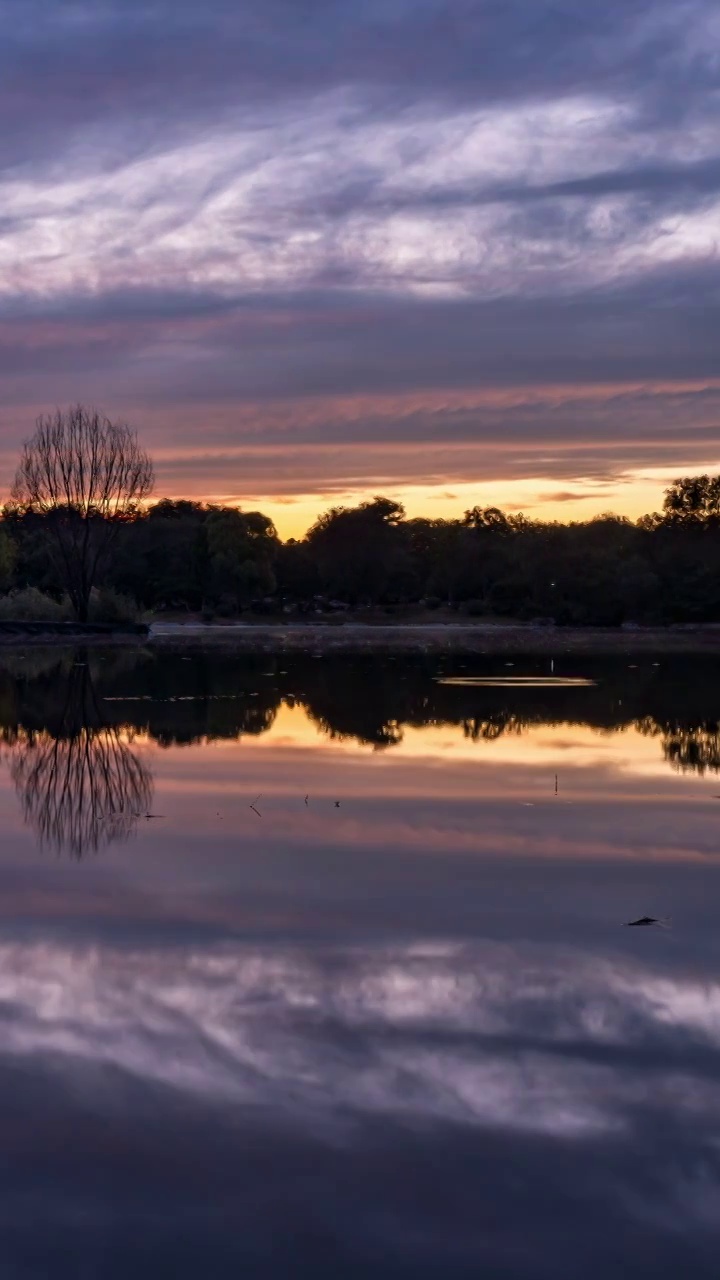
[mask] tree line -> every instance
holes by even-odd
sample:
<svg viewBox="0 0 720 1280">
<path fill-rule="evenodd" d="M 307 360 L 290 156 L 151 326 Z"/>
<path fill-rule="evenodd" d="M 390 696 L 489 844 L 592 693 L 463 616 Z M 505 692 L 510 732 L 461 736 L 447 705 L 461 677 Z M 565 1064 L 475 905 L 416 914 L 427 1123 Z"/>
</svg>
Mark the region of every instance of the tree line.
<svg viewBox="0 0 720 1280">
<path fill-rule="evenodd" d="M 347 610 L 375 609 L 391 615 L 408 609 L 577 625 L 664 624 L 720 621 L 720 476 L 680 477 L 666 492 L 662 510 L 635 521 L 614 514 L 568 523 L 535 519 L 478 505 L 452 519 L 408 518 L 400 503 L 378 495 L 353 507 L 335 506 L 320 516 L 302 538 L 281 541 L 271 520 L 261 512 L 186 500 L 148 501 L 153 487 L 153 465 L 132 430 L 80 405 L 39 419 L 35 434 L 26 444 L 0 528 L 0 617 L 20 616 L 22 608 L 113 620 L 140 611 L 189 611 L 228 619 L 249 611 L 269 615 L 343 614 Z"/>
</svg>

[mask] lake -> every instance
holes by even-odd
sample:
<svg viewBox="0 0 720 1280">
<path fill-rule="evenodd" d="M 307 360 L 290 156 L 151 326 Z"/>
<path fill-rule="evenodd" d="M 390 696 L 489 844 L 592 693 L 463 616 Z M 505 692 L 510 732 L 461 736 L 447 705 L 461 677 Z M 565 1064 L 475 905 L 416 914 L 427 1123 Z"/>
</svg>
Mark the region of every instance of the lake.
<svg viewBox="0 0 720 1280">
<path fill-rule="evenodd" d="M 569 657 L 554 658 L 363 658 L 117 649 L 0 651 L 0 1021 L 3 1276 L 10 1277 L 343 1277 L 491 1277 L 496 1280 L 716 1277 L 720 1239 L 720 663 L 711 657 Z M 670 927 L 623 928 L 645 913 L 671 919 Z"/>
</svg>

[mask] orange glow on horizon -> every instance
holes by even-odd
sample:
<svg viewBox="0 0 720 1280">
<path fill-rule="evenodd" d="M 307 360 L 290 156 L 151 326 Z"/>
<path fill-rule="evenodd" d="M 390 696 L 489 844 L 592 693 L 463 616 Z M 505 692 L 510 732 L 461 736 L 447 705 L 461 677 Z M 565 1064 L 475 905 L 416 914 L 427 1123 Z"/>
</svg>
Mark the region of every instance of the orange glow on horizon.
<svg viewBox="0 0 720 1280">
<path fill-rule="evenodd" d="M 320 514 L 335 506 L 353 506 L 380 493 L 403 504 L 408 518 L 456 519 L 473 506 L 498 507 L 510 513 L 523 512 L 530 519 L 565 522 L 586 520 L 609 512 L 635 520 L 647 513 L 661 509 L 665 489 L 678 474 L 720 470 L 720 462 L 705 467 L 667 468 L 659 474 L 647 472 L 630 475 L 617 485 L 607 486 L 583 480 L 573 481 L 541 476 L 520 480 L 498 480 L 468 484 L 404 485 L 383 484 L 350 490 L 300 494 L 292 496 L 258 495 L 243 497 L 233 492 L 215 492 L 205 495 L 192 495 L 193 500 L 237 507 L 244 510 L 260 510 L 272 520 L 282 540 L 302 538 Z M 152 499 L 168 498 L 179 499 L 190 495 L 158 489 Z M 571 493 L 572 497 L 556 500 L 542 496 L 554 490 Z"/>
<path fill-rule="evenodd" d="M 633 519 L 662 507 L 663 491 L 677 475 L 720 470 L 717 458 L 692 456 L 673 466 L 622 466 L 616 434 L 604 439 L 602 422 L 625 413 L 637 396 L 661 422 L 668 412 L 663 397 L 694 397 L 720 390 L 720 379 L 576 384 L 498 385 L 399 392 L 277 398 L 268 400 L 156 407 L 108 406 L 113 416 L 131 421 L 156 463 L 157 485 L 152 499 L 186 499 L 262 511 L 272 519 L 281 538 L 302 538 L 319 515 L 333 505 L 354 505 L 380 492 L 404 504 L 408 517 L 457 518 L 472 505 L 495 506 L 533 518 L 565 522 L 588 519 L 609 511 Z M 498 417 L 497 439 L 414 439 L 407 422 L 492 410 Z M 582 416 L 601 409 L 603 416 L 591 438 L 575 440 L 548 427 L 529 436 L 514 433 L 512 417 L 504 428 L 503 412 L 542 410 L 551 423 L 554 408 Z M 348 439 L 344 430 L 368 423 L 370 439 Z M 3 451 L 6 474 L 11 475 L 16 451 Z M 22 414 L 31 423 L 37 410 L 27 405 Z M 405 424 L 403 438 L 394 437 L 393 424 Z M 21 424 L 12 422 L 12 432 L 21 438 Z M 672 409 L 682 420 L 683 406 Z"/>
</svg>

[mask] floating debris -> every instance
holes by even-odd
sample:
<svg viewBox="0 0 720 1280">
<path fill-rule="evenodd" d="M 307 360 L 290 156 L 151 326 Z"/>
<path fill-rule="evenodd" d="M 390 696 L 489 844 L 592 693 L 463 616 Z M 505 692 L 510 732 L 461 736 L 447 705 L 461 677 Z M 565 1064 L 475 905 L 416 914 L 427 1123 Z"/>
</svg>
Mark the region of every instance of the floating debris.
<svg viewBox="0 0 720 1280">
<path fill-rule="evenodd" d="M 597 681 L 588 678 L 551 676 L 538 677 L 532 676 L 508 676 L 474 677 L 456 676 L 458 677 L 438 677 L 435 682 L 439 684 L 472 687 L 513 687 L 517 688 L 570 687 L 593 687 L 597 685 Z"/>
<path fill-rule="evenodd" d="M 153 702 L 157 703 L 172 702 L 200 702 L 240 700 L 245 695 L 231 694 L 197 695 L 180 695 L 164 697 L 160 697 L 149 695 L 132 695 L 104 696 L 103 701 L 108 702 Z"/>
<path fill-rule="evenodd" d="M 633 921 L 625 922 L 626 927 L 641 927 L 656 926 L 668 928 L 670 923 L 669 919 L 654 918 L 648 916 L 644 916 Z"/>
</svg>

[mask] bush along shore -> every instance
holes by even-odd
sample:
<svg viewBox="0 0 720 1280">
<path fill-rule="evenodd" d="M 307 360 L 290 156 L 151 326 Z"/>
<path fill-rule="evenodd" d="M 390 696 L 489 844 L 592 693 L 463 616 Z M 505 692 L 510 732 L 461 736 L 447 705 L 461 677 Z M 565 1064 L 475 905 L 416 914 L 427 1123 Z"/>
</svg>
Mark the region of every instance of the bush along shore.
<svg viewBox="0 0 720 1280">
<path fill-rule="evenodd" d="M 164 500 L 128 515 L 99 559 L 94 584 L 81 609 L 74 598 L 75 588 L 52 542 L 53 519 L 33 512 L 7 510 L 0 526 L 0 617 L 67 615 L 68 610 L 84 621 L 131 621 L 143 615 L 198 615 L 208 622 L 261 617 L 303 621 L 375 611 L 405 620 L 409 611 L 429 621 L 451 612 L 457 620 L 545 621 L 562 626 L 612 627 L 627 623 L 649 626 L 720 621 L 720 515 L 707 504 L 689 514 L 672 509 L 636 522 L 610 515 L 571 524 L 542 522 L 491 509 L 473 509 L 457 519 L 407 518 L 400 505 L 378 498 L 353 508 L 338 508 L 324 514 L 302 539 L 280 540 L 270 520 L 262 514 L 186 501 Z"/>
</svg>

